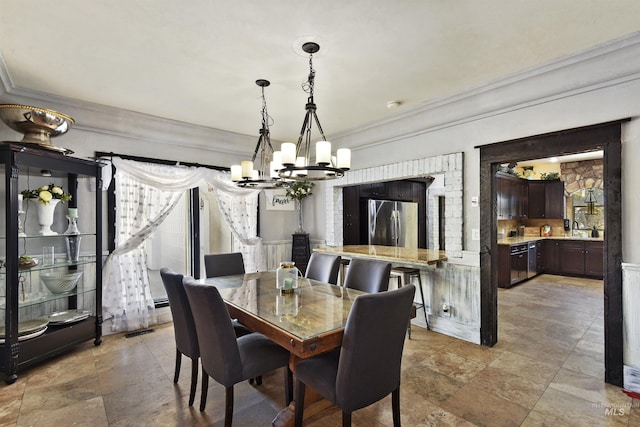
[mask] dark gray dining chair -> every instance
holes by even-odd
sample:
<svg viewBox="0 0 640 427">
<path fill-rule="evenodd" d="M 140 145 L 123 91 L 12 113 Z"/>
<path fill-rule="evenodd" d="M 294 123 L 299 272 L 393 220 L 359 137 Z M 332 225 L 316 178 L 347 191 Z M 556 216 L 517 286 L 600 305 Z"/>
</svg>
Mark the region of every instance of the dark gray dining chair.
<svg viewBox="0 0 640 427">
<path fill-rule="evenodd" d="M 383 261 L 361 259 L 353 258 L 350 263 L 345 277 L 344 284 L 345 287 L 371 293 L 382 292 L 388 289 L 391 267 L 391 263 Z"/>
<path fill-rule="evenodd" d="M 231 426 L 233 415 L 233 385 L 247 379 L 259 376 L 279 368 L 285 368 L 285 406 L 292 401 L 292 374 L 289 368 L 289 352 L 260 333 L 254 333 L 236 338 L 228 311 L 218 289 L 212 286 L 198 284 L 193 278 L 185 277 L 183 283 L 191 306 L 198 338 L 203 374 L 200 410 L 204 411 L 206 404 L 209 376 L 225 387 L 225 426 Z"/>
<path fill-rule="evenodd" d="M 341 263 L 341 256 L 316 252 L 313 252 L 308 262 L 305 277 L 327 283 L 336 284 Z"/>
<path fill-rule="evenodd" d="M 189 400 L 189 406 L 193 405 L 197 385 L 199 353 L 199 348 L 195 326 L 190 305 L 184 289 L 183 280 L 183 275 L 175 272 L 168 268 L 162 268 L 160 272 L 163 284 L 166 290 L 174 326 L 174 333 L 176 345 L 176 358 L 174 376 L 174 383 L 178 382 L 181 365 L 182 355 L 189 357 L 192 361 L 192 370 Z M 235 335 L 239 337 L 252 332 L 236 321 L 232 322 Z"/>
<path fill-rule="evenodd" d="M 205 269 L 206 278 L 240 274 L 245 274 L 245 268 L 242 253 L 238 252 L 234 252 L 232 253 L 210 254 L 204 255 Z"/>
<path fill-rule="evenodd" d="M 414 285 L 408 285 L 399 289 L 386 292 L 374 293 L 357 297 L 349 313 L 340 350 L 299 361 L 296 365 L 295 426 L 302 427 L 304 405 L 297 402 L 304 402 L 306 385 L 342 409 L 342 427 L 351 426 L 352 412 L 370 405 L 392 393 L 393 426 L 400 427 L 400 392 L 401 364 L 406 328 L 415 292 Z"/>
<path fill-rule="evenodd" d="M 189 302 L 183 286 L 183 275 L 174 272 L 168 268 L 161 268 L 160 273 L 164 287 L 166 291 L 173 320 L 175 341 L 176 345 L 176 357 L 174 377 L 174 383 L 178 382 L 181 364 L 182 355 L 189 357 L 192 361 L 191 388 L 190 386 L 189 406 L 193 405 L 197 385 L 198 369 L 198 363 L 200 354 L 195 326 Z"/>
</svg>

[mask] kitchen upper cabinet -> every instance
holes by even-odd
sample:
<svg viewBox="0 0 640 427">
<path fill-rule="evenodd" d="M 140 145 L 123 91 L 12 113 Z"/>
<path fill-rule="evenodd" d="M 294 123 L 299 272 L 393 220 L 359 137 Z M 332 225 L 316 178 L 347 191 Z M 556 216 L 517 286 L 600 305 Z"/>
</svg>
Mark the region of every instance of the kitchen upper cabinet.
<svg viewBox="0 0 640 427">
<path fill-rule="evenodd" d="M 528 198 L 529 218 L 535 219 L 544 218 L 546 217 L 545 190 L 545 181 L 530 181 L 528 185 Z"/>
<path fill-rule="evenodd" d="M 565 209 L 564 182 L 559 180 L 550 180 L 546 181 L 528 181 L 528 219 L 561 219 L 565 217 Z"/>
<path fill-rule="evenodd" d="M 564 182 L 559 180 L 545 181 L 545 206 L 546 218 L 551 219 L 564 219 L 566 207 L 565 201 L 564 186 Z"/>
<path fill-rule="evenodd" d="M 528 196 L 528 187 L 526 181 L 508 174 L 498 172 L 497 177 L 497 215 L 498 219 L 526 219 L 528 216 L 528 207 L 529 203 Z"/>
<path fill-rule="evenodd" d="M 359 191 L 359 186 L 343 187 L 343 244 L 346 245 L 360 244 L 360 222 Z"/>
</svg>

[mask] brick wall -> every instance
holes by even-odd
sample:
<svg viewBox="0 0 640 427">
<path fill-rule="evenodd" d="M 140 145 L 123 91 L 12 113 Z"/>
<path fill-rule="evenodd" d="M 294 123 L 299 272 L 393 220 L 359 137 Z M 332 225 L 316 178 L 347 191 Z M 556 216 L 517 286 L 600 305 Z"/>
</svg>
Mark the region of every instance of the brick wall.
<svg viewBox="0 0 640 427">
<path fill-rule="evenodd" d="M 326 241 L 328 245 L 341 245 L 343 241 L 343 214 L 342 187 L 375 182 L 397 180 L 420 177 L 436 174 L 443 174 L 444 180 L 446 251 L 449 258 L 462 257 L 463 241 L 463 152 L 412 160 L 356 170 L 347 172 L 343 178 L 338 180 L 327 181 L 326 190 Z M 429 222 L 431 230 L 437 222 L 431 218 Z"/>
</svg>

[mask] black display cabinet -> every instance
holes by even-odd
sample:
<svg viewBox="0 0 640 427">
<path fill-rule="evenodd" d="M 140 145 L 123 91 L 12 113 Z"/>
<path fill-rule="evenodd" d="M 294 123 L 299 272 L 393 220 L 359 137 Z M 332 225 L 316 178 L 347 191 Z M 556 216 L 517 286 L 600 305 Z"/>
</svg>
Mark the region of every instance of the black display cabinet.
<svg viewBox="0 0 640 427">
<path fill-rule="evenodd" d="M 0 143 L 0 158 L 3 165 L 0 183 L 0 216 L 3 216 L 4 226 L 0 228 L 0 370 L 0 377 L 7 383 L 13 383 L 21 369 L 65 351 L 78 344 L 92 339 L 95 345 L 100 345 L 102 334 L 102 224 L 101 165 L 96 162 L 66 156 L 54 150 L 31 148 L 22 144 Z M 56 203 L 50 235 L 40 225 L 37 202 L 32 199 L 19 200 L 22 190 L 34 190 L 50 184 L 62 187 L 63 191 L 73 196 L 67 203 Z M 73 234 L 73 242 L 80 242 L 79 251 L 70 256 L 67 244 L 69 225 L 69 208 L 74 208 L 77 213 L 78 234 Z M 54 257 L 44 256 L 44 252 L 50 252 L 53 247 Z M 70 289 L 58 287 L 67 284 L 75 282 Z"/>
</svg>

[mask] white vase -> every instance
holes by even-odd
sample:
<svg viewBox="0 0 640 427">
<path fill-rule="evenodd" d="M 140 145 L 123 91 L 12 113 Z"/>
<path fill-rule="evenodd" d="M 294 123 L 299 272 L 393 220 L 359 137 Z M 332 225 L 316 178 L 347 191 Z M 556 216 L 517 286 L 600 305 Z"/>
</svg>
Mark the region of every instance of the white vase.
<svg viewBox="0 0 640 427">
<path fill-rule="evenodd" d="M 38 222 L 41 227 L 37 234 L 44 235 L 55 235 L 60 234 L 51 230 L 51 226 L 54 221 L 54 215 L 55 209 L 60 200 L 58 199 L 52 199 L 46 204 L 34 199 L 30 199 L 35 205 L 37 209 Z"/>
</svg>

